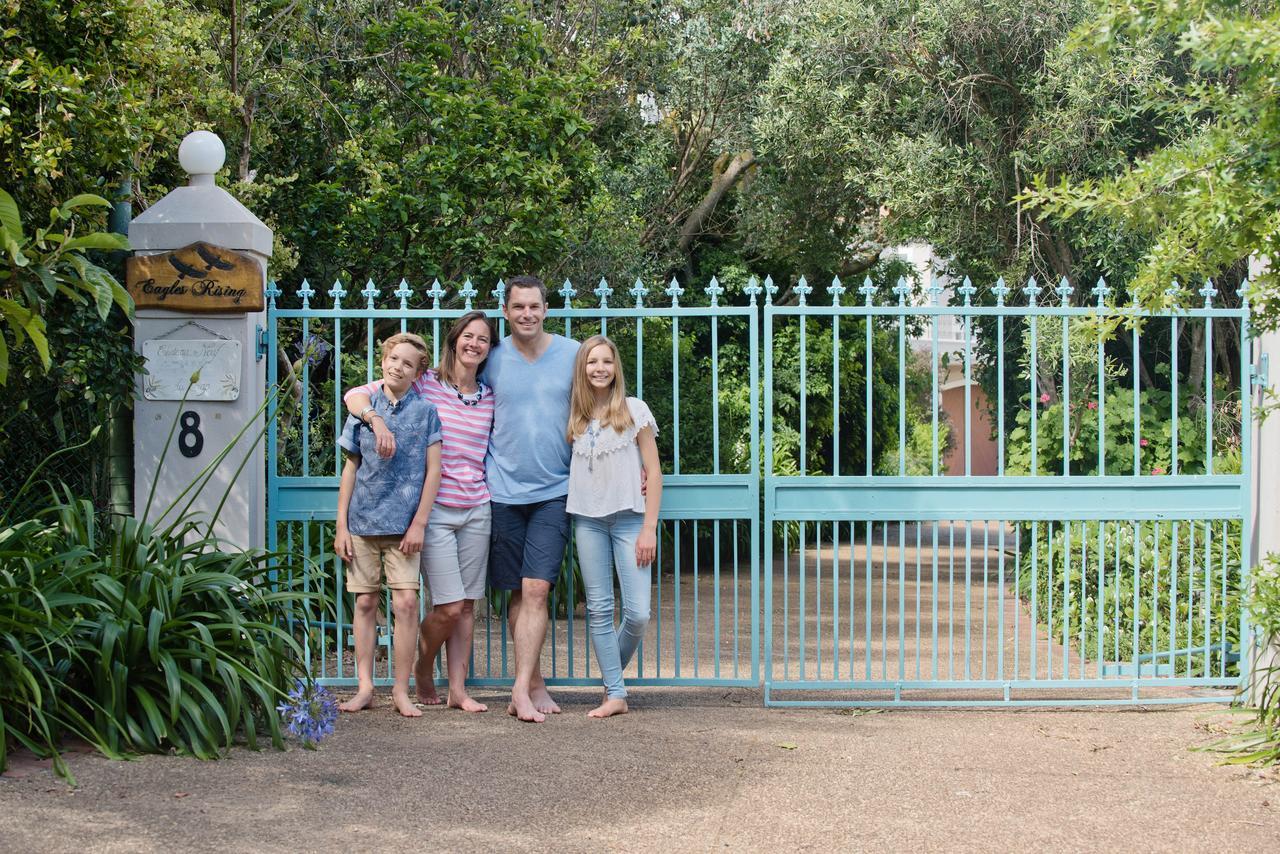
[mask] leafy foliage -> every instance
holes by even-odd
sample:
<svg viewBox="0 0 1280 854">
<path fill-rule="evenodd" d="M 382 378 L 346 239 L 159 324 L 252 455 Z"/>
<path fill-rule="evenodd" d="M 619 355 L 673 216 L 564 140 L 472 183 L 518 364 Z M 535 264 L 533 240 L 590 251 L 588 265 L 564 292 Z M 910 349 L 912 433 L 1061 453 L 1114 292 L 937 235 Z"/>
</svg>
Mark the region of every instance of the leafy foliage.
<svg viewBox="0 0 1280 854">
<path fill-rule="evenodd" d="M 131 517 L 108 529 L 98 525 L 92 503 L 67 496 L 36 517 L 7 523 L 0 530 L 0 603 L 0 770 L 8 750 L 18 744 L 55 758 L 63 736 L 82 737 L 109 756 L 176 749 L 203 758 L 216 758 L 242 736 L 253 749 L 261 737 L 282 748 L 281 724 L 276 705 L 301 673 L 302 651 L 289 626 L 305 619 L 319 597 L 302 589 L 302 573 L 289 571 L 285 556 L 223 550 L 190 518 L 158 529 Z"/>
</svg>

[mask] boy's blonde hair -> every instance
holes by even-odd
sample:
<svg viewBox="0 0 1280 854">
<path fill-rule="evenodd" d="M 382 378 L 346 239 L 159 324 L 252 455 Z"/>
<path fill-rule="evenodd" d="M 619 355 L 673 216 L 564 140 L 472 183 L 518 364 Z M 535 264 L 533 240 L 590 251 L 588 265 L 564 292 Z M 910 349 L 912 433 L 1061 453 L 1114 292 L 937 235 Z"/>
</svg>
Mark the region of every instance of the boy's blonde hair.
<svg viewBox="0 0 1280 854">
<path fill-rule="evenodd" d="M 594 417 L 596 406 L 595 392 L 585 375 L 587 360 L 592 350 L 599 345 L 607 346 L 612 352 L 615 364 L 615 373 L 613 385 L 605 410 L 600 419 L 602 425 L 611 427 L 620 433 L 630 428 L 634 422 L 626 402 L 626 388 L 624 372 L 616 343 L 606 336 L 596 334 L 583 342 L 576 356 L 571 389 L 570 415 L 567 427 L 567 439 L 571 443 L 584 433 Z"/>
<path fill-rule="evenodd" d="M 380 353 L 383 359 L 400 344 L 409 344 L 417 350 L 421 357 L 419 365 L 419 374 L 425 372 L 430 366 L 430 351 L 424 339 L 417 334 L 405 332 L 401 332 L 393 335 L 382 341 Z"/>
</svg>

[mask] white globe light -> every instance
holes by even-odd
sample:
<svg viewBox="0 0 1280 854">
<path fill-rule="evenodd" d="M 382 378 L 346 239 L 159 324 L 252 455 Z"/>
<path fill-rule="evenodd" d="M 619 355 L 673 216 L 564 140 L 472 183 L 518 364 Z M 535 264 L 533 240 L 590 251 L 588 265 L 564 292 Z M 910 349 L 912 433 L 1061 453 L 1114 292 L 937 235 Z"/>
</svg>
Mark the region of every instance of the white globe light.
<svg viewBox="0 0 1280 854">
<path fill-rule="evenodd" d="M 187 135 L 180 145 L 178 154 L 181 166 L 190 176 L 213 175 L 221 169 L 225 161 L 225 147 L 220 138 L 210 131 L 198 130 Z"/>
</svg>

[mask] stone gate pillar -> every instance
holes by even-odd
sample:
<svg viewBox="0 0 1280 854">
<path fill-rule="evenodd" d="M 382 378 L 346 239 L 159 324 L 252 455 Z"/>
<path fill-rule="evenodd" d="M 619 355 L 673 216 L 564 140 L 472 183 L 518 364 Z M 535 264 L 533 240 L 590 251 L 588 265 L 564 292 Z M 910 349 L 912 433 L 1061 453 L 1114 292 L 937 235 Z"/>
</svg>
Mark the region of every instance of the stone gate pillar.
<svg viewBox="0 0 1280 854">
<path fill-rule="evenodd" d="M 264 397 L 266 367 L 259 344 L 265 324 L 263 293 L 273 232 L 213 180 L 225 161 L 224 143 L 209 131 L 197 131 L 185 137 L 179 149 L 180 164 L 190 176 L 189 186 L 176 188 L 130 223 L 129 236 L 135 254 L 127 261 L 127 285 L 136 303 L 135 348 L 146 360 L 146 373 L 138 375 L 134 425 L 134 514 L 153 523 L 173 521 L 185 505 L 205 526 L 217 516 L 213 531 L 231 547 L 262 547 L 265 533 Z"/>
<path fill-rule="evenodd" d="M 1273 415 L 1257 423 L 1254 432 L 1253 457 L 1250 486 L 1253 515 L 1251 562 L 1256 566 L 1270 553 L 1280 554 L 1280 471 L 1280 415 Z M 1277 391 L 1276 382 L 1280 377 L 1280 332 L 1271 331 L 1257 335 L 1253 344 L 1253 363 L 1260 381 L 1254 396 L 1254 412 L 1258 412 L 1260 405 L 1272 399 Z M 1271 645 L 1258 649 L 1248 648 L 1246 639 L 1242 639 L 1242 671 L 1253 664 L 1248 687 L 1249 700 L 1254 703 L 1260 696 L 1271 667 L 1280 667 L 1280 638 L 1273 638 Z M 1250 260 L 1250 279 L 1254 278 L 1269 267 L 1269 260 L 1255 257 Z M 1260 644 L 1267 644 L 1268 638 L 1257 638 Z"/>
</svg>

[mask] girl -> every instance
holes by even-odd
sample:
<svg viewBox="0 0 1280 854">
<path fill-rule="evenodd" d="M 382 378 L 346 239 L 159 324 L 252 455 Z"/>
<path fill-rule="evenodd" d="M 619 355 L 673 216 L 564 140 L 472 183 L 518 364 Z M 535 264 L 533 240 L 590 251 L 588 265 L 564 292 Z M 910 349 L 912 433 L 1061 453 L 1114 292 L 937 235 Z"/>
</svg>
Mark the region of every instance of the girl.
<svg viewBox="0 0 1280 854">
<path fill-rule="evenodd" d="M 610 338 L 598 334 L 586 340 L 578 350 L 573 377 L 567 437 L 572 446 L 567 510 L 574 518 L 579 564 L 586 590 L 589 631 L 603 678 L 606 699 L 587 716 L 601 718 L 628 712 L 622 673 L 642 637 L 650 615 L 650 569 L 656 554 L 657 517 L 661 499 L 661 475 L 656 440 L 657 425 L 648 407 L 640 399 L 626 397 L 625 380 L 616 345 Z M 616 568 L 622 599 L 622 621 L 614 628 L 613 572 Z"/>
<path fill-rule="evenodd" d="M 494 416 L 493 394 L 477 377 L 488 357 L 493 337 L 492 328 L 484 312 L 472 311 L 457 319 L 446 336 L 438 368 L 424 373 L 414 386 L 436 406 L 442 426 L 441 477 L 439 491 L 429 516 L 420 566 L 431 592 L 432 610 L 421 623 L 415 678 L 418 702 L 427 705 L 440 705 L 432 673 L 441 645 L 445 646 L 448 678 L 447 706 L 470 712 L 485 712 L 488 707 L 469 697 L 464 684 L 472 646 L 475 601 L 484 595 L 490 539 L 490 497 L 485 481 L 484 460 Z M 371 422 L 380 456 L 394 455 L 394 437 L 368 405 L 375 383 L 350 390 L 345 398 L 348 409 L 357 417 Z"/>
</svg>

